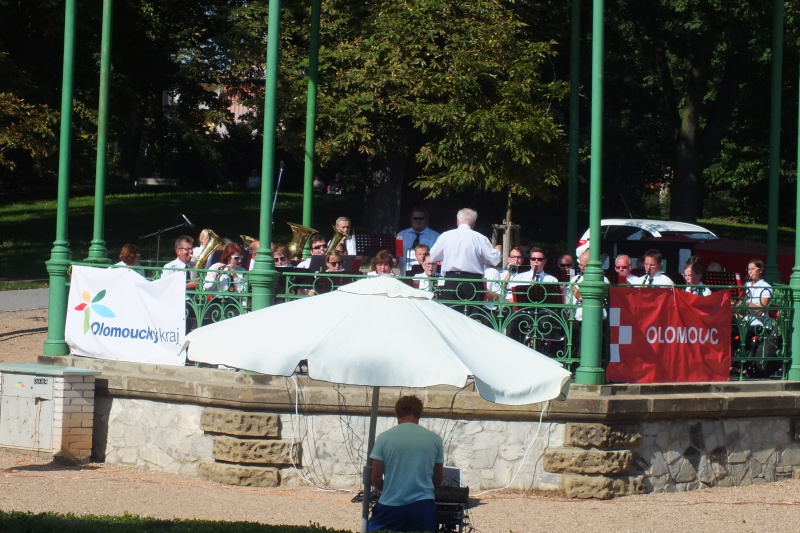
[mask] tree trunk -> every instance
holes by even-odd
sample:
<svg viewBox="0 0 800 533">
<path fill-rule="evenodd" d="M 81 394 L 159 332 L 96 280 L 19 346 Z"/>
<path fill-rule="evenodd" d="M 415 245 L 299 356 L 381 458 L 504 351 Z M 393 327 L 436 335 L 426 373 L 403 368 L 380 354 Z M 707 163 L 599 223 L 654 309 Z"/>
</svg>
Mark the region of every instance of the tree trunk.
<svg viewBox="0 0 800 533">
<path fill-rule="evenodd" d="M 701 164 L 700 121 L 713 50 L 712 42 L 709 35 L 705 34 L 699 41 L 697 51 L 689 77 L 689 81 L 678 138 L 676 175 L 671 189 L 670 219 L 688 222 L 697 222 L 701 175 L 702 169 Z"/>
<path fill-rule="evenodd" d="M 372 168 L 370 178 L 365 193 L 361 232 L 366 233 L 395 233 L 398 229 L 402 191 L 406 180 L 406 171 L 408 163 L 405 153 L 376 160 Z"/>
</svg>

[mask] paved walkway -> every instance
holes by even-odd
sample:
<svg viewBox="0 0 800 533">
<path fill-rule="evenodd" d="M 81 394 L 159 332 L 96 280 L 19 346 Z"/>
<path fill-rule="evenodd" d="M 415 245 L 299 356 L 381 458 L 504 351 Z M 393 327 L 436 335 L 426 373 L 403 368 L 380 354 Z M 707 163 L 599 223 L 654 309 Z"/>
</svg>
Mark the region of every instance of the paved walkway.
<svg viewBox="0 0 800 533">
<path fill-rule="evenodd" d="M 49 289 L 31 289 L 27 290 L 18 290 L 0 291 L 0 312 L 16 311 L 36 309 L 43 309 L 48 307 L 48 297 Z"/>
</svg>

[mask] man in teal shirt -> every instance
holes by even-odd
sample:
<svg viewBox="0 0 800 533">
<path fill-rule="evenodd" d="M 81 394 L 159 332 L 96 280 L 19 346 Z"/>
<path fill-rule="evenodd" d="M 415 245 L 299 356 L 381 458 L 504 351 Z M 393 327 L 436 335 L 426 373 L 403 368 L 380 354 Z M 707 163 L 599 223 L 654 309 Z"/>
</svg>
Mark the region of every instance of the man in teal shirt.
<svg viewBox="0 0 800 533">
<path fill-rule="evenodd" d="M 373 460 L 371 484 L 382 491 L 379 501 L 375 504 L 368 526 L 368 531 L 376 530 L 434 532 L 438 528 L 434 498 L 434 486 L 441 484 L 443 477 L 443 443 L 440 436 L 418 425 L 423 409 L 422 401 L 415 396 L 403 396 L 396 402 L 395 409 L 398 425 L 378 436 L 370 456 Z"/>
</svg>

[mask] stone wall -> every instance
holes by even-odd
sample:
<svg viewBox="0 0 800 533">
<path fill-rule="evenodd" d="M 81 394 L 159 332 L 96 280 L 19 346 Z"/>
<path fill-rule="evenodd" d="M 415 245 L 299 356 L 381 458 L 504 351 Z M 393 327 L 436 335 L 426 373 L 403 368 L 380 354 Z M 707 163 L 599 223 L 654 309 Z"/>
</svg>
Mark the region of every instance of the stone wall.
<svg viewBox="0 0 800 533">
<path fill-rule="evenodd" d="M 97 397 L 95 405 L 95 426 L 92 455 L 95 460 L 162 471 L 175 472 L 196 475 L 201 460 L 211 457 L 212 437 L 201 430 L 200 421 L 202 406 L 122 398 Z"/>
<path fill-rule="evenodd" d="M 561 446 L 564 438 L 564 424 L 544 422 L 539 426 L 538 422 L 490 421 L 472 421 L 435 418 L 423 418 L 420 424 L 442 436 L 445 450 L 445 465 L 462 468 L 462 483 L 470 487 L 472 491 L 502 487 L 510 484 L 515 488 L 560 489 L 561 476 L 545 472 L 542 461 L 544 450 L 549 446 Z M 291 469 L 281 470 L 282 484 L 295 485 L 304 483 L 301 477 L 320 485 L 335 487 L 358 487 L 361 482 L 361 470 L 366 459 L 368 418 L 364 416 L 282 415 L 283 439 L 291 440 L 293 430 L 295 439 L 302 443 L 303 459 L 301 473 L 296 473 Z M 376 428 L 378 434 L 396 424 L 395 418 L 379 417 Z"/>
<path fill-rule="evenodd" d="M 800 417 L 800 382 L 763 381 L 757 382 L 585 386 L 572 384 L 568 400 L 528 406 L 495 405 L 481 398 L 471 384 L 461 389 L 441 386 L 422 389 L 382 388 L 379 403 L 378 433 L 393 425 L 393 402 L 402 394 L 418 394 L 425 405 L 424 425 L 443 437 L 447 464 L 463 468 L 463 482 L 475 492 L 490 488 L 561 489 L 573 497 L 606 498 L 645 491 L 684 491 L 710 486 L 746 485 L 800 475 L 798 428 Z M 100 370 L 95 407 L 93 453 L 97 459 L 129 465 L 196 474 L 207 466 L 215 470 L 204 475 L 219 476 L 217 464 L 238 464 L 242 473 L 254 468 L 270 469 L 269 483 L 287 485 L 310 482 L 321 486 L 358 487 L 365 457 L 370 388 L 316 382 L 303 375 L 289 379 L 239 372 L 70 358 L 44 358 L 40 361 Z M 202 423 L 205 409 L 219 409 L 240 427 L 230 430 Z M 231 479 L 245 482 L 244 476 L 236 473 Z M 290 462 L 296 447 L 296 469 Z"/>
<path fill-rule="evenodd" d="M 794 467 L 800 464 L 800 447 L 796 426 L 790 419 L 775 417 L 720 420 L 702 420 L 671 422 L 654 422 L 642 424 L 643 440 L 635 455 L 633 469 L 644 473 L 645 489 L 649 492 L 679 492 L 717 486 L 726 487 L 768 482 L 790 478 Z"/>
<path fill-rule="evenodd" d="M 94 455 L 96 460 L 158 470 L 200 475 L 224 483 L 259 486 L 295 486 L 310 483 L 338 488 L 355 488 L 361 484 L 361 469 L 366 458 L 368 416 L 304 415 L 258 413 L 138 400 L 102 398 L 97 403 Z M 563 424 L 522 422 L 470 421 L 428 418 L 422 420 L 422 425 L 441 435 L 445 443 L 445 464 L 463 468 L 462 482 L 474 490 L 502 487 L 510 483 L 516 474 L 512 487 L 519 488 L 557 489 L 560 485 L 560 476 L 545 472 L 542 463 L 543 451 L 549 446 L 561 446 L 564 438 Z M 392 417 L 378 417 L 377 433 L 388 430 L 396 422 Z M 270 424 L 253 424 L 253 431 L 243 430 L 249 421 L 271 418 L 280 420 Z M 241 421 L 227 424 L 218 421 L 225 418 Z M 290 452 L 295 460 L 295 466 L 289 457 Z M 532 442 L 538 429 L 539 437 Z"/>
</svg>

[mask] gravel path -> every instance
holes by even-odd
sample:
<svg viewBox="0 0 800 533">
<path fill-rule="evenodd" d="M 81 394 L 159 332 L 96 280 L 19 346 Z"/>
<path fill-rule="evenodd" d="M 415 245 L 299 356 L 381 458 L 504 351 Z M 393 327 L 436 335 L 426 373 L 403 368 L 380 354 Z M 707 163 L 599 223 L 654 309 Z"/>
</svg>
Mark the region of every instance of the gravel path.
<svg viewBox="0 0 800 533">
<path fill-rule="evenodd" d="M 360 504 L 351 503 L 352 492 L 324 492 L 313 489 L 256 489 L 218 485 L 196 477 L 129 468 L 110 464 L 92 464 L 81 467 L 64 467 L 53 464 L 46 458 L 37 458 L 0 450 L 0 509 L 37 512 L 53 511 L 62 513 L 120 515 L 126 512 L 151 517 L 254 521 L 263 523 L 304 525 L 315 523 L 331 528 L 357 531 L 360 523 Z M 474 497 L 471 503 L 470 522 L 477 532 L 622 532 L 764 532 L 786 529 L 800 525 L 800 480 L 744 487 L 710 489 L 688 493 L 654 494 L 621 498 L 609 501 L 582 501 L 526 494 L 516 491 L 500 491 Z M 0 362 L 35 362 L 46 337 L 46 310 L 0 313 Z"/>
</svg>

